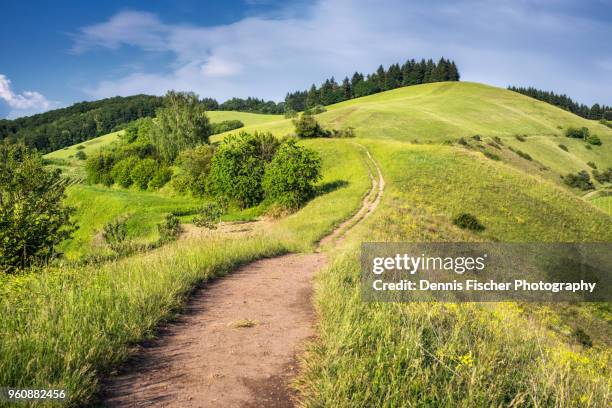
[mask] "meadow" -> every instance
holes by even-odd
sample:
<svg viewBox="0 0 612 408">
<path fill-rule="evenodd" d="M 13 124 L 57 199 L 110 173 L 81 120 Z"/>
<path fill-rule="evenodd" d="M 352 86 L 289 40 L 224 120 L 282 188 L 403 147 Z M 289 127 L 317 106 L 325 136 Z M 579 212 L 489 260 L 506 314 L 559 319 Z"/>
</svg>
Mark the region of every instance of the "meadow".
<svg viewBox="0 0 612 408">
<path fill-rule="evenodd" d="M 524 174 L 509 166 L 486 159 L 481 155 L 443 146 L 410 146 L 399 142 L 363 141 L 378 161 L 385 175 L 387 188 L 379 209 L 346 243 L 344 250 L 336 254 L 330 267 L 318 274 L 316 301 L 320 321 L 319 336 L 302 360 L 302 373 L 297 384 L 304 398 L 304 406 L 449 406 L 606 406 L 609 402 L 610 373 L 609 328 L 610 313 L 604 305 L 545 305 L 510 303 L 458 304 L 428 303 L 369 303 L 360 301 L 359 248 L 360 241 L 450 242 L 473 241 L 529 242 L 598 241 L 609 242 L 612 238 L 612 218 L 549 182 Z M 450 221 L 459 212 L 470 212 L 485 225 L 485 231 L 474 233 L 459 229 Z M 592 347 L 583 346 L 573 334 L 578 327 L 593 338 Z"/>
<path fill-rule="evenodd" d="M 255 259 L 310 248 L 320 238 L 355 211 L 370 185 L 362 148 L 346 141 L 332 140 L 313 140 L 305 143 L 320 152 L 323 162 L 322 186 L 337 185 L 340 180 L 340 188 L 326 189 L 299 211 L 277 222 L 273 222 L 267 230 L 237 239 L 212 231 L 196 238 L 181 240 L 154 250 L 100 265 L 48 268 L 44 272 L 13 276 L 3 276 L 0 282 L 0 383 L 15 386 L 32 386 L 68 389 L 71 405 L 91 401 L 98 389 L 99 380 L 127 357 L 137 343 L 151 337 L 159 323 L 171 318 L 179 310 L 193 288 L 206 281 L 229 272 L 239 265 Z M 131 198 L 104 201 L 108 192 L 105 188 L 100 192 L 95 214 L 90 206 L 81 213 L 84 221 L 93 217 L 97 223 L 127 209 L 138 210 L 140 200 L 153 201 L 152 208 L 140 215 L 145 225 L 153 222 L 160 212 L 174 205 L 192 205 L 194 202 L 161 200 L 151 192 L 139 197 L 132 191 L 123 191 Z M 90 200 L 96 187 L 80 187 Z"/>
</svg>

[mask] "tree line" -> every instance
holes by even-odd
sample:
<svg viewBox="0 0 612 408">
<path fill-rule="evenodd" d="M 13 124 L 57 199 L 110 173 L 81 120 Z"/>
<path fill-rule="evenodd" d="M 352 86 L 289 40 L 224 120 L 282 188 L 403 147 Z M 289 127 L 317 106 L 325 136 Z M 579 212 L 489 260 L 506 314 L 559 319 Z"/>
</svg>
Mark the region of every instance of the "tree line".
<svg viewBox="0 0 612 408">
<path fill-rule="evenodd" d="M 309 90 L 291 92 L 286 95 L 284 107 L 286 111 L 303 111 L 319 105 L 329 105 L 343 101 L 393 89 L 400 87 L 435 82 L 460 80 L 460 74 L 454 61 L 442 58 L 436 63 L 431 59 L 418 62 L 413 59 L 407 61 L 402 65 L 397 63 L 390 65 L 386 70 L 382 65 L 374 72 L 365 76 L 361 73 L 355 72 L 350 79 L 346 76 L 340 84 L 332 77 L 326 80 L 318 87 L 313 84 Z"/>
<path fill-rule="evenodd" d="M 135 95 L 127 97 L 114 97 L 91 102 L 81 102 L 67 107 L 13 120 L 0 119 L 0 140 L 6 140 L 13 143 L 20 142 L 43 153 L 54 151 L 119 129 L 123 125 L 143 117 L 154 117 L 157 109 L 163 105 L 163 97 L 144 95 Z"/>
<path fill-rule="evenodd" d="M 584 118 L 594 120 L 612 120 L 612 107 L 595 103 L 590 107 L 584 104 L 580 104 L 571 99 L 570 97 L 564 94 L 557 94 L 551 91 L 545 91 L 532 87 L 521 87 L 509 86 L 508 89 L 561 108 Z"/>
</svg>

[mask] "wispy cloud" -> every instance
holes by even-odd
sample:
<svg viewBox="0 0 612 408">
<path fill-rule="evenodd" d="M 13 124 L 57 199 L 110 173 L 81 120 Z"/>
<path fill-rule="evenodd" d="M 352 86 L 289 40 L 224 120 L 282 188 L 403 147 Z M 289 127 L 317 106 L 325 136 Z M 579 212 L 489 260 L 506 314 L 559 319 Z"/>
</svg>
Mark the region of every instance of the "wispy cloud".
<svg viewBox="0 0 612 408">
<path fill-rule="evenodd" d="M 9 119 L 41 112 L 49 109 L 55 105 L 41 94 L 35 91 L 25 91 L 21 93 L 15 93 L 11 88 L 11 81 L 4 75 L 0 73 L 0 99 L 4 101 L 11 109 L 11 110 L 7 116 Z"/>
<path fill-rule="evenodd" d="M 250 16 L 231 24 L 212 26 L 167 23 L 157 15 L 140 11 L 123 11 L 98 24 L 82 28 L 75 36 L 73 51 L 81 54 L 96 48 L 115 50 L 125 46 L 138 49 L 145 53 L 167 53 L 173 61 L 167 66 L 137 70 L 123 77 L 102 80 L 86 90 L 93 98 L 142 92 L 159 94 L 170 88 L 196 91 L 202 95 L 223 98 L 252 95 L 281 100 L 287 90 L 304 88 L 331 75 L 346 75 L 356 70 L 371 71 L 380 63 L 387 64 L 413 57 L 435 58 L 445 56 L 457 60 L 465 79 L 505 86 L 509 84 L 530 85 L 566 92 L 584 102 L 611 102 L 612 82 L 603 80 L 609 72 L 601 61 L 607 61 L 611 50 L 607 40 L 612 37 L 612 25 L 583 13 L 574 13 L 567 1 L 544 2 L 535 0 L 518 0 L 510 3 L 472 0 L 433 0 L 429 2 L 389 0 L 327 0 L 314 3 L 297 14 L 292 12 Z"/>
</svg>

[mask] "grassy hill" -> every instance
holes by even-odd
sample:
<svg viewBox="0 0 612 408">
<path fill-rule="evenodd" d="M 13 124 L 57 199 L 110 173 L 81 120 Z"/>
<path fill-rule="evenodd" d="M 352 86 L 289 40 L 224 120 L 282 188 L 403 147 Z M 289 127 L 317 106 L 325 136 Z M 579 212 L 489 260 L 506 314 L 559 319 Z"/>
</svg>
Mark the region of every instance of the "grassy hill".
<svg viewBox="0 0 612 408">
<path fill-rule="evenodd" d="M 380 139 L 390 139 L 408 142 L 430 143 L 455 142 L 459 139 L 480 135 L 485 143 L 495 136 L 504 141 L 506 153 L 509 147 L 530 154 L 536 166 L 513 159 L 514 153 L 506 154 L 508 161 L 531 172 L 535 171 L 558 181 L 561 175 L 582 170 L 592 171 L 586 162 L 593 162 L 601 168 L 612 166 L 612 129 L 597 122 L 587 120 L 551 105 L 508 90 L 477 83 L 461 82 L 444 82 L 405 87 L 343 102 L 327 107 L 327 111 L 316 116 L 318 121 L 325 127 L 338 129 L 353 126 L 358 137 Z M 599 135 L 603 142 L 603 146 L 593 146 L 589 150 L 582 141 L 564 137 L 564 131 L 569 127 L 588 127 L 592 133 Z M 245 126 L 244 131 L 260 130 L 269 131 L 280 136 L 293 133 L 292 121 L 287 119 L 268 123 Z M 514 136 L 526 136 L 526 142 L 519 141 Z M 569 151 L 561 150 L 559 144 L 565 145 Z M 225 135 L 217 135 L 216 140 Z"/>
</svg>

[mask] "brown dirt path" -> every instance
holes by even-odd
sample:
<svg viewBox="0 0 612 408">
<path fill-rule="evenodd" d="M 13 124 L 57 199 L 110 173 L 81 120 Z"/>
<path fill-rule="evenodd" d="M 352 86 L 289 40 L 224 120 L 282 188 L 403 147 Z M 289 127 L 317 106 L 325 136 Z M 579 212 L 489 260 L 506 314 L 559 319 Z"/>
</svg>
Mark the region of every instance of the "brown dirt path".
<svg viewBox="0 0 612 408">
<path fill-rule="evenodd" d="M 118 375 L 112 378 L 103 386 L 105 393 L 103 397 L 105 406 L 128 407 L 161 406 L 167 407 L 293 407 L 296 396 L 289 385 L 297 370 L 296 357 L 302 351 L 306 341 L 314 335 L 315 314 L 311 300 L 314 274 L 326 265 L 327 259 L 325 253 L 317 252 L 308 254 L 292 254 L 256 261 L 242 267 L 226 277 L 209 283 L 194 293 L 183 314 L 173 323 L 162 328 L 159 338 L 143 348 Z M 346 232 L 374 210 L 383 192 L 384 181 L 377 165 L 366 150 L 369 161 L 378 174 L 376 178 L 371 173 L 372 187 L 358 212 L 335 230 L 324 243 L 331 244 L 342 238 Z"/>
</svg>

